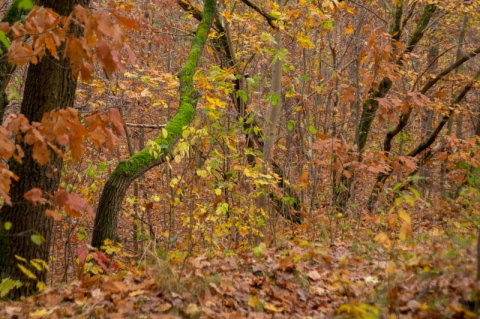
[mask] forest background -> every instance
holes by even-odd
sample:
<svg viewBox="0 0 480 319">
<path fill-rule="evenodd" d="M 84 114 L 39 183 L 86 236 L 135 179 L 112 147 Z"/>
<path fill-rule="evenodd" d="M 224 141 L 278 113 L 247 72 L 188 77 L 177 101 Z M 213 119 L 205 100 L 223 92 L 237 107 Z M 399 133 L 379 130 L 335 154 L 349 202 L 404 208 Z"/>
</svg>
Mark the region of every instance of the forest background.
<svg viewBox="0 0 480 319">
<path fill-rule="evenodd" d="M 150 316 L 191 317 L 337 317 L 474 318 L 480 309 L 478 243 L 480 105 L 479 100 L 479 1 L 362 1 L 218 1 L 192 2 L 185 0 L 131 1 L 17 0 L 1 2 L 0 45 L 0 113 L 3 121 L 0 130 L 0 193 L 3 203 L 0 214 L 0 297 L 23 301 L 5 301 L 2 316 L 109 317 Z"/>
</svg>

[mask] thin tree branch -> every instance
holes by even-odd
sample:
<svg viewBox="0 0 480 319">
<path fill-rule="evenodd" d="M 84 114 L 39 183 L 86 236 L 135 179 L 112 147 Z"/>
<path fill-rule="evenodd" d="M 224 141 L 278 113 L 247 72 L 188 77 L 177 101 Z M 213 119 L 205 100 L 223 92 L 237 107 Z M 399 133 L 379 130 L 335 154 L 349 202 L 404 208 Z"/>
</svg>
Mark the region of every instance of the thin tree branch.
<svg viewBox="0 0 480 319">
<path fill-rule="evenodd" d="M 265 18 L 270 26 L 275 29 L 278 29 L 278 26 L 273 22 L 277 20 L 277 18 L 270 15 L 254 4 L 250 1 L 248 0 L 241 0 L 243 3 L 254 10 Z"/>
</svg>

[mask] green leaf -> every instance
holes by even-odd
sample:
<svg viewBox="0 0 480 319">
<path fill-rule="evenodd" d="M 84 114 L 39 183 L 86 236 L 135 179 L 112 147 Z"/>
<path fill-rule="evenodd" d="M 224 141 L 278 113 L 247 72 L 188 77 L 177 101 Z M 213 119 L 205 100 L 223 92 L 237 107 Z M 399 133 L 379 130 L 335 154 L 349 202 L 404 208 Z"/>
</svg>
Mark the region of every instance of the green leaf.
<svg viewBox="0 0 480 319">
<path fill-rule="evenodd" d="M 412 187 L 409 188 L 410 190 L 413 194 L 416 199 L 420 199 L 420 194 L 418 190 Z"/>
<path fill-rule="evenodd" d="M 6 231 L 7 229 L 7 231 L 11 229 L 12 225 L 12 223 L 7 221 L 7 222 L 4 223 L 4 227 Z"/>
<path fill-rule="evenodd" d="M 272 95 L 272 99 L 271 102 L 272 106 L 274 106 L 278 105 L 279 101 L 279 94 L 276 93 Z"/>
<path fill-rule="evenodd" d="M 281 49 L 275 52 L 273 61 L 274 63 L 278 60 L 283 61 L 287 55 L 288 54 L 288 50 L 284 48 L 281 48 Z"/>
<path fill-rule="evenodd" d="M 333 28 L 333 24 L 334 20 L 332 19 L 328 19 L 330 20 L 326 20 L 322 25 L 322 29 L 323 28 L 327 30 L 331 29 Z"/>
<path fill-rule="evenodd" d="M 20 2 L 18 4 L 18 9 L 27 11 L 31 10 L 34 6 L 34 4 L 33 0 L 20 0 Z"/>
<path fill-rule="evenodd" d="M 309 125 L 308 129 L 311 134 L 316 134 L 317 132 L 316 128 L 312 125 Z"/>
<path fill-rule="evenodd" d="M 238 90 L 236 93 L 236 97 L 238 98 L 239 96 L 245 104 L 248 100 L 248 98 L 246 92 L 242 90 Z"/>
<path fill-rule="evenodd" d="M 265 243 L 261 243 L 257 248 L 256 246 L 253 250 L 253 254 L 254 253 L 256 257 L 260 257 L 265 249 L 266 248 L 266 244 Z"/>
<path fill-rule="evenodd" d="M 269 33 L 263 32 L 260 37 L 261 40 L 264 41 L 271 43 L 275 43 L 275 44 L 277 43 L 274 37 Z"/>
<path fill-rule="evenodd" d="M 46 240 L 39 234 L 34 234 L 30 236 L 32 237 L 31 238 L 32 242 L 39 246 L 40 245 Z"/>
<path fill-rule="evenodd" d="M 248 124 L 249 124 L 253 121 L 254 117 L 253 113 L 251 114 L 250 115 L 247 119 L 245 123 Z"/>
<path fill-rule="evenodd" d="M 9 278 L 5 278 L 0 284 L 0 297 L 5 297 L 12 289 L 16 288 L 20 288 L 23 284 L 21 281 L 17 280 L 13 280 Z"/>
<path fill-rule="evenodd" d="M 4 32 L 2 31 L 0 31 L 0 42 L 8 49 L 10 46 L 10 42 L 8 38 Z"/>
<path fill-rule="evenodd" d="M 293 130 L 295 122 L 294 120 L 290 120 L 287 125 L 288 130 L 291 131 Z"/>
</svg>

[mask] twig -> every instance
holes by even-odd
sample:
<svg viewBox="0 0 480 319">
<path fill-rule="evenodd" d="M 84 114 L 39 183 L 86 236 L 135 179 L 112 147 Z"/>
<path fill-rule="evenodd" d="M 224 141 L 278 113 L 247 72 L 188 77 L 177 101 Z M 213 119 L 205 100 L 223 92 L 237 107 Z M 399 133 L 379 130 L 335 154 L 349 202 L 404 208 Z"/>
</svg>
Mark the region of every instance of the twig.
<svg viewBox="0 0 480 319">
<path fill-rule="evenodd" d="M 166 124 L 145 124 L 129 123 L 125 123 L 126 126 L 132 127 L 136 127 L 149 128 L 156 129 L 166 127 Z"/>
</svg>

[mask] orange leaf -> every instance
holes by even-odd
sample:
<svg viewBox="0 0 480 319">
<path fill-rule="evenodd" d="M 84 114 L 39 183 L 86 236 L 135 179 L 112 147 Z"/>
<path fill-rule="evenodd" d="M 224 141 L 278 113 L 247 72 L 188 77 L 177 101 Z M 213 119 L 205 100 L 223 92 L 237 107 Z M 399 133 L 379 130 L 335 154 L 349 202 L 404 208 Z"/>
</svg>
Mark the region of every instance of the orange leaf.
<svg viewBox="0 0 480 319">
<path fill-rule="evenodd" d="M 80 160 L 83 154 L 84 148 L 82 135 L 76 134 L 74 134 L 69 136 L 69 140 L 71 152 L 73 159 L 76 161 Z"/>
<path fill-rule="evenodd" d="M 97 147 L 101 147 L 104 142 L 106 142 L 107 138 L 106 134 L 105 133 L 102 129 L 101 127 L 96 127 L 93 132 L 90 133 L 89 138 L 95 145 Z"/>
<path fill-rule="evenodd" d="M 46 201 L 46 199 L 42 197 L 42 190 L 38 188 L 33 188 L 24 194 L 24 198 L 32 202 L 35 207 L 37 203 L 44 204 Z"/>
<path fill-rule="evenodd" d="M 137 24 L 135 20 L 118 15 L 115 13 L 113 13 L 113 14 L 119 23 L 124 26 L 127 30 L 131 29 L 135 30 L 139 30 L 140 29 L 138 24 Z"/>
<path fill-rule="evenodd" d="M 47 209 L 45 212 L 45 216 L 53 218 L 56 221 L 58 221 L 62 219 L 62 217 L 60 213 L 54 210 Z"/>
<path fill-rule="evenodd" d="M 113 108 L 109 109 L 109 118 L 112 124 L 113 124 L 113 128 L 115 133 L 120 136 L 124 136 L 125 134 L 124 128 L 123 125 L 123 121 L 121 117 L 120 113 L 117 108 Z"/>
<path fill-rule="evenodd" d="M 41 142 L 36 142 L 33 147 L 33 157 L 40 165 L 44 165 L 48 163 L 50 160 L 50 153 L 47 148 L 45 143 Z"/>
<path fill-rule="evenodd" d="M 308 172 L 306 171 L 304 171 L 301 176 L 300 181 L 299 183 L 300 187 L 305 188 L 308 186 Z"/>
<path fill-rule="evenodd" d="M 67 213 L 73 217 L 79 217 L 83 211 L 87 212 L 88 214 L 93 216 L 93 210 L 89 205 L 83 198 L 76 194 L 70 194 L 64 190 L 60 190 L 56 192 L 56 200 L 60 206 L 64 207 Z"/>
<path fill-rule="evenodd" d="M 8 132 L 5 128 L 1 127 L 0 128 L 0 157 L 7 159 L 11 157 L 15 150 L 15 146 L 8 137 Z"/>
</svg>

